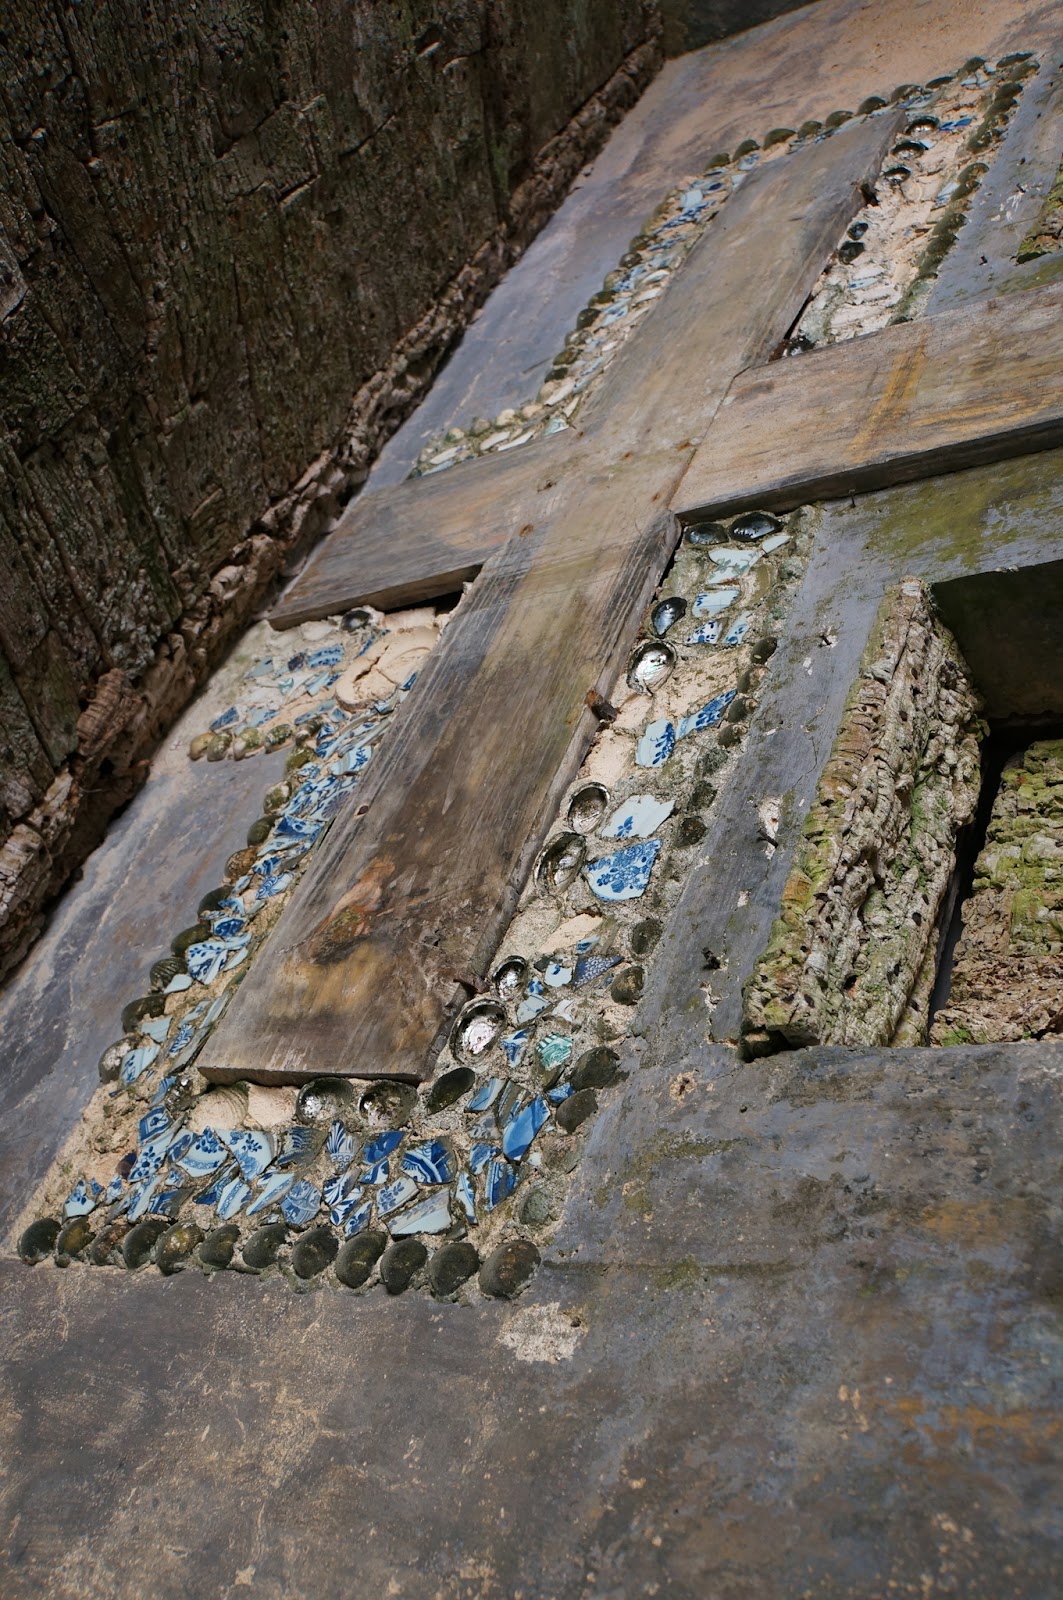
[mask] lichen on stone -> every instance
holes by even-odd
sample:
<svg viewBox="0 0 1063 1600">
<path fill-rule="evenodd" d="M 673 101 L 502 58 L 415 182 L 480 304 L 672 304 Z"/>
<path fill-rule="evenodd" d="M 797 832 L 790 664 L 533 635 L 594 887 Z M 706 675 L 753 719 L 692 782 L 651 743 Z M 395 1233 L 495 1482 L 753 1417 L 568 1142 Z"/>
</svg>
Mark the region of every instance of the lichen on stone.
<svg viewBox="0 0 1063 1600">
<path fill-rule="evenodd" d="M 900 1031 L 906 1043 L 923 1043 L 925 1020 L 916 1023 L 910 1010 L 917 991 L 925 995 L 937 948 L 939 911 L 954 868 L 957 833 L 975 815 L 980 777 L 981 704 L 953 637 L 937 618 L 924 585 L 907 579 L 888 593 L 881 607 L 799 844 L 770 940 L 744 989 L 743 1043 L 748 1054 L 819 1044 L 874 1046 L 895 1042 Z"/>
</svg>

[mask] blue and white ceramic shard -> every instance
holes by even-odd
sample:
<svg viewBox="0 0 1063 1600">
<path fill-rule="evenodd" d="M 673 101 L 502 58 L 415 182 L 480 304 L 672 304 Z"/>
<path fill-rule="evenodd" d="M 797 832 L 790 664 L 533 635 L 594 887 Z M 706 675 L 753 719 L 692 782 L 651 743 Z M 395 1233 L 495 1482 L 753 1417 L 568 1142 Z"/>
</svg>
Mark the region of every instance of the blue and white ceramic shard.
<svg viewBox="0 0 1063 1600">
<path fill-rule="evenodd" d="M 675 799 L 663 800 L 648 794 L 638 794 L 631 797 L 616 808 L 600 831 L 603 837 L 619 839 L 643 839 L 653 834 L 674 810 Z"/>
<path fill-rule="evenodd" d="M 440 1140 L 433 1140 L 424 1144 L 410 1148 L 404 1154 L 401 1161 L 402 1170 L 410 1177 L 423 1184 L 436 1185 L 449 1183 L 454 1175 L 453 1160 L 445 1145 Z"/>
<path fill-rule="evenodd" d="M 707 730 L 720 722 L 728 706 L 734 698 L 736 691 L 733 689 L 715 697 L 696 712 L 680 720 L 678 732 L 679 737 L 683 738 L 694 732 Z"/>
<path fill-rule="evenodd" d="M 711 547 L 708 553 L 710 558 L 721 570 L 724 575 L 730 577 L 740 576 L 760 560 L 763 552 L 759 547 L 724 546 Z"/>
<path fill-rule="evenodd" d="M 124 1180 L 119 1174 L 115 1174 L 106 1187 L 101 1197 L 101 1203 L 107 1205 L 112 1204 L 122 1196 L 125 1186 Z"/>
<path fill-rule="evenodd" d="M 368 1225 L 372 1216 L 372 1201 L 358 1207 L 348 1215 L 343 1225 L 345 1237 L 351 1237 L 365 1229 Z"/>
<path fill-rule="evenodd" d="M 767 553 L 771 553 L 780 548 L 790 541 L 790 535 L 782 532 L 774 534 L 763 540 L 760 548 Z"/>
<path fill-rule="evenodd" d="M 293 1125 L 285 1129 L 281 1137 L 275 1160 L 276 1167 L 297 1165 L 310 1159 L 316 1154 L 319 1147 L 319 1132 L 314 1128 L 301 1125 Z"/>
<path fill-rule="evenodd" d="M 274 830 L 275 837 L 286 838 L 305 838 L 312 841 L 318 836 L 321 830 L 320 825 L 299 817 L 285 815 L 280 818 Z"/>
<path fill-rule="evenodd" d="M 400 1131 L 390 1130 L 378 1135 L 368 1142 L 363 1153 L 365 1161 L 371 1164 L 379 1161 L 392 1153 L 402 1142 L 403 1135 Z"/>
<path fill-rule="evenodd" d="M 194 1141 L 196 1136 L 192 1130 L 184 1129 L 173 1136 L 167 1152 L 168 1159 L 172 1162 L 177 1162 L 188 1150 Z"/>
<path fill-rule="evenodd" d="M 522 1028 L 502 1037 L 499 1042 L 506 1057 L 507 1063 L 511 1068 L 516 1066 L 524 1052 L 530 1037 L 530 1029 Z M 473 1109 L 471 1102 L 468 1109 Z"/>
<path fill-rule="evenodd" d="M 169 1047 L 168 1056 L 174 1057 L 180 1054 L 192 1041 L 196 1032 L 194 1022 L 190 1017 L 186 1017 L 180 1024 L 177 1032 Z"/>
<path fill-rule="evenodd" d="M 588 985 L 621 963 L 620 955 L 590 955 L 580 957 L 575 964 L 574 987 L 580 989 Z"/>
<path fill-rule="evenodd" d="M 249 713 L 246 719 L 246 725 L 255 728 L 259 727 L 271 720 L 277 715 L 277 706 L 263 706 L 257 708 Z"/>
<path fill-rule="evenodd" d="M 186 971 L 175 975 L 166 986 L 163 993 L 170 994 L 182 992 L 190 988 L 193 981 L 190 975 Z"/>
<path fill-rule="evenodd" d="M 331 762 L 330 770 L 336 777 L 360 772 L 367 765 L 373 754 L 373 746 L 362 744 L 356 746 Z"/>
<path fill-rule="evenodd" d="M 291 1187 L 281 1202 L 281 1212 L 287 1222 L 296 1228 L 306 1226 L 317 1214 L 321 1205 L 321 1192 L 305 1179 L 299 1179 Z"/>
<path fill-rule="evenodd" d="M 516 1184 L 517 1176 L 515 1169 L 503 1158 L 495 1158 L 488 1166 L 485 1181 L 485 1206 L 487 1210 L 493 1209 L 511 1193 Z"/>
<path fill-rule="evenodd" d="M 325 1204 L 331 1207 L 345 1201 L 360 1199 L 363 1192 L 358 1179 L 354 1174 L 344 1173 L 327 1180 L 322 1187 L 322 1196 Z"/>
<path fill-rule="evenodd" d="M 173 1219 L 177 1216 L 184 1198 L 187 1192 L 186 1188 L 172 1188 L 164 1189 L 160 1188 L 153 1191 L 148 1204 L 148 1214 L 155 1216 L 159 1216 Z"/>
<path fill-rule="evenodd" d="M 359 1181 L 371 1185 L 378 1186 L 388 1183 L 390 1176 L 390 1160 L 386 1158 L 379 1161 L 368 1164 L 362 1170 Z"/>
<path fill-rule="evenodd" d="M 142 1144 L 147 1140 L 159 1134 L 170 1126 L 171 1118 L 163 1105 L 158 1105 L 153 1107 L 138 1121 L 138 1144 Z"/>
<path fill-rule="evenodd" d="M 723 647 L 734 647 L 742 643 L 747 635 L 752 624 L 752 615 L 748 612 L 742 612 L 731 624 L 722 641 Z"/>
<path fill-rule="evenodd" d="M 161 1172 L 156 1172 L 131 1190 L 127 1216 L 131 1222 L 135 1222 L 148 1213 L 154 1195 L 161 1190 Z"/>
<path fill-rule="evenodd" d="M 102 1186 L 94 1180 L 90 1181 L 81 1176 L 77 1181 L 66 1200 L 63 1209 L 64 1217 L 70 1218 L 88 1214 L 96 1208 L 103 1193 Z"/>
<path fill-rule="evenodd" d="M 331 1124 L 325 1145 L 325 1152 L 331 1163 L 341 1171 L 345 1171 L 352 1163 L 357 1152 L 358 1142 L 355 1136 L 347 1131 L 343 1123 L 335 1119 Z"/>
<path fill-rule="evenodd" d="M 636 761 L 638 765 L 647 768 L 652 768 L 662 765 L 671 755 L 675 747 L 676 731 L 673 722 L 667 719 L 657 719 L 648 724 L 636 747 Z"/>
<path fill-rule="evenodd" d="M 500 1153 L 496 1145 L 485 1142 L 477 1142 L 472 1145 L 468 1160 L 469 1169 L 473 1174 L 477 1174 L 483 1170 L 491 1159 Z"/>
<path fill-rule="evenodd" d="M 181 1157 L 178 1164 L 193 1177 L 205 1177 L 216 1171 L 229 1159 L 229 1151 L 212 1129 L 207 1128 L 198 1135 Z"/>
<path fill-rule="evenodd" d="M 378 1215 L 384 1217 L 404 1204 L 418 1193 L 417 1184 L 404 1174 L 381 1189 L 378 1198 Z"/>
<path fill-rule="evenodd" d="M 284 873 L 274 876 L 268 876 L 262 879 L 256 890 L 256 899 L 263 900 L 283 892 L 290 885 L 292 878 L 290 873 Z"/>
<path fill-rule="evenodd" d="M 740 591 L 738 587 L 730 586 L 720 586 L 711 588 L 697 595 L 692 607 L 692 615 L 697 618 L 714 618 L 738 599 Z"/>
<path fill-rule="evenodd" d="M 262 1184 L 258 1194 L 247 1208 L 248 1216 L 255 1215 L 274 1206 L 295 1182 L 295 1174 L 289 1171 L 270 1174 Z"/>
<path fill-rule="evenodd" d="M 339 644 L 334 644 L 320 647 L 307 653 L 304 664 L 309 668 L 316 669 L 335 666 L 343 660 L 343 646 Z"/>
<path fill-rule="evenodd" d="M 503 1154 L 511 1161 L 519 1162 L 524 1156 L 538 1132 L 548 1119 L 549 1113 L 546 1103 L 541 1096 L 537 1096 L 508 1122 L 503 1130 L 502 1143 Z"/>
<path fill-rule="evenodd" d="M 489 1109 L 497 1099 L 506 1080 L 500 1077 L 492 1076 L 483 1081 L 469 1101 L 466 1108 L 469 1113 L 478 1113 Z"/>
<path fill-rule="evenodd" d="M 158 1172 L 173 1138 L 173 1130 L 167 1128 L 141 1145 L 128 1178 L 131 1188 L 140 1185 L 154 1177 Z"/>
<path fill-rule="evenodd" d="M 523 999 L 518 1006 L 515 1013 L 516 1021 L 521 1024 L 531 1021 L 543 1011 L 548 1008 L 549 1002 L 543 995 L 533 994 Z"/>
<path fill-rule="evenodd" d="M 271 1136 L 263 1132 L 248 1130 L 218 1130 L 220 1139 L 226 1144 L 236 1158 L 245 1179 L 252 1180 L 258 1177 L 270 1163 L 275 1152 L 275 1143 Z"/>
<path fill-rule="evenodd" d="M 719 620 L 702 623 L 688 635 L 685 641 L 687 645 L 715 645 L 719 640 L 722 624 Z"/>
<path fill-rule="evenodd" d="M 443 1189 L 404 1210 L 389 1222 L 389 1229 L 394 1237 L 406 1237 L 420 1233 L 435 1234 L 447 1231 L 453 1222 L 449 1207 L 449 1190 Z"/>
<path fill-rule="evenodd" d="M 165 1016 L 161 1017 L 141 1020 L 138 1030 L 160 1046 L 166 1039 L 172 1024 L 172 1018 Z"/>
<path fill-rule="evenodd" d="M 234 1171 L 235 1163 L 228 1161 L 215 1175 L 211 1183 L 196 1195 L 195 1204 L 210 1207 L 216 1207 L 225 1191 L 231 1181 L 242 1182 L 239 1178 L 234 1178 Z"/>
<path fill-rule="evenodd" d="M 210 731 L 218 732 L 230 727 L 239 720 L 239 712 L 235 706 L 230 706 L 210 723 Z"/>
<path fill-rule="evenodd" d="M 459 1176 L 455 1187 L 457 1197 L 463 1208 L 467 1219 L 470 1224 L 475 1224 L 477 1220 L 475 1198 L 475 1190 L 472 1180 L 467 1172 L 463 1171 Z"/>
<path fill-rule="evenodd" d="M 160 1046 L 153 1043 L 149 1045 L 139 1046 L 127 1053 L 123 1060 L 120 1072 L 120 1081 L 127 1086 L 138 1080 L 145 1070 L 156 1060 L 160 1053 Z"/>
<path fill-rule="evenodd" d="M 574 1093 L 573 1084 L 566 1082 L 549 1089 L 546 1093 L 546 1098 L 550 1103 L 555 1105 L 559 1104 Z"/>
<path fill-rule="evenodd" d="M 609 856 L 599 858 L 587 865 L 585 872 L 592 891 L 600 899 L 606 901 L 620 901 L 640 897 L 648 886 L 652 870 L 661 846 L 660 839 L 651 839 L 623 847 Z"/>
<path fill-rule="evenodd" d="M 222 970 L 229 953 L 225 944 L 218 939 L 211 939 L 189 945 L 184 956 L 189 973 L 197 981 L 204 984 L 212 983 Z"/>
<path fill-rule="evenodd" d="M 229 940 L 243 933 L 247 923 L 243 916 L 227 915 L 216 920 L 213 929 L 214 937 L 224 940 Z"/>
<path fill-rule="evenodd" d="M 572 969 L 555 960 L 549 964 L 542 975 L 546 985 L 551 988 L 558 988 L 567 986 L 571 982 L 572 974 Z"/>
</svg>

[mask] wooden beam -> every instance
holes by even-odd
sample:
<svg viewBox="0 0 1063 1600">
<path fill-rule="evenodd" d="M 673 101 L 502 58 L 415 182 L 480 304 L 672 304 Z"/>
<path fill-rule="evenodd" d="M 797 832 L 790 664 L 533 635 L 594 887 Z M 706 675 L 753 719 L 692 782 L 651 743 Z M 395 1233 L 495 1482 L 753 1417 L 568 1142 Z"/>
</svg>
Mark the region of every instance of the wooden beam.
<svg viewBox="0 0 1063 1600">
<path fill-rule="evenodd" d="M 551 493 L 571 462 L 575 437 L 570 430 L 510 451 L 478 457 L 444 471 L 357 497 L 274 607 L 268 620 L 276 630 L 366 604 L 392 610 L 453 592 L 474 576 L 495 550 L 542 519 L 553 503 Z"/>
<path fill-rule="evenodd" d="M 565 787 L 577 771 L 596 728 L 586 696 L 611 689 L 675 543 L 678 526 L 664 508 L 735 371 L 765 356 L 785 334 L 890 144 L 893 118 L 843 128 L 833 139 L 771 164 L 740 190 L 669 288 L 666 303 L 631 340 L 633 355 L 613 388 L 615 411 L 601 405 L 596 416 L 596 448 L 562 478 L 554 511 L 493 555 L 457 611 L 347 810 L 339 815 L 200 1061 L 207 1077 L 295 1083 L 320 1073 L 423 1078 L 461 998 L 460 980 L 485 974 Z M 605 450 L 637 439 L 643 447 L 603 462 Z M 645 410 L 636 404 L 640 366 L 650 393 Z"/>
<path fill-rule="evenodd" d="M 1063 288 L 1030 291 L 912 322 L 745 372 L 737 378 L 673 498 L 673 509 L 685 520 L 752 508 L 779 509 L 921 478 L 1063 444 Z"/>
</svg>

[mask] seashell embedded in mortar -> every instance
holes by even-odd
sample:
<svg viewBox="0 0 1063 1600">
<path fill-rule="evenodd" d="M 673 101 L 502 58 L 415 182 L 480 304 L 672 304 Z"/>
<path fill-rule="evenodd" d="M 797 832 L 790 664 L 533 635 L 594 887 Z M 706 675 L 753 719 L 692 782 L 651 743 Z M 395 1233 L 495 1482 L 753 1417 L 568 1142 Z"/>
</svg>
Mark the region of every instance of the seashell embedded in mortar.
<svg viewBox="0 0 1063 1600">
<path fill-rule="evenodd" d="M 671 674 L 677 662 L 676 652 L 666 643 L 646 640 L 637 645 L 630 659 L 627 674 L 627 682 L 631 688 L 652 695 Z"/>
<path fill-rule="evenodd" d="M 18 1240 L 18 1254 L 25 1263 L 34 1264 L 51 1255 L 56 1245 L 61 1229 L 61 1223 L 55 1218 L 40 1218 L 28 1226 Z"/>
<path fill-rule="evenodd" d="M 450 1037 L 451 1049 L 457 1059 L 464 1060 L 477 1057 L 486 1051 L 496 1042 L 507 1022 L 505 1008 L 497 1001 L 480 997 L 466 1005 L 456 1020 Z"/>
<path fill-rule="evenodd" d="M 764 512 L 755 511 L 739 516 L 731 526 L 730 537 L 745 542 L 756 542 L 768 535 L 782 530 L 783 525 L 776 517 Z"/>
<path fill-rule="evenodd" d="M 345 1079 L 336 1077 L 320 1077 L 302 1086 L 296 1099 L 295 1116 L 297 1121 L 309 1125 L 324 1125 L 353 1114 L 357 1106 L 357 1092 L 351 1083 Z"/>
<path fill-rule="evenodd" d="M 653 608 L 650 615 L 650 625 L 659 638 L 663 638 L 670 628 L 686 614 L 687 602 L 682 596 L 673 596 L 658 602 Z"/>
<path fill-rule="evenodd" d="M 506 960 L 497 967 L 492 975 L 492 982 L 499 996 L 504 1000 L 515 999 L 523 989 L 529 974 L 529 965 L 522 957 L 513 957 Z"/>
<path fill-rule="evenodd" d="M 541 855 L 537 864 L 535 874 L 537 885 L 544 890 L 564 890 L 576 880 L 586 858 L 586 842 L 580 835 L 575 833 L 562 833 L 554 838 L 547 846 Z"/>
<path fill-rule="evenodd" d="M 714 522 L 693 525 L 687 529 L 684 538 L 685 543 L 694 548 L 704 548 L 726 539 L 726 532 L 722 524 Z"/>
<path fill-rule="evenodd" d="M 458 1067 L 444 1073 L 430 1086 L 425 1095 L 425 1109 L 430 1113 L 435 1113 L 443 1110 L 457 1102 L 475 1084 L 475 1075 L 470 1067 Z"/>
<path fill-rule="evenodd" d="M 410 1085 L 389 1080 L 379 1080 L 364 1091 L 358 1103 L 358 1112 L 368 1127 L 400 1126 L 408 1121 L 416 1102 L 416 1090 Z"/>
<path fill-rule="evenodd" d="M 609 793 L 603 785 L 596 783 L 588 783 L 581 786 L 571 797 L 567 812 L 567 820 L 570 828 L 580 834 L 590 834 L 596 829 L 609 802 Z M 650 648 L 661 649 L 666 647 L 657 645 Z"/>
</svg>

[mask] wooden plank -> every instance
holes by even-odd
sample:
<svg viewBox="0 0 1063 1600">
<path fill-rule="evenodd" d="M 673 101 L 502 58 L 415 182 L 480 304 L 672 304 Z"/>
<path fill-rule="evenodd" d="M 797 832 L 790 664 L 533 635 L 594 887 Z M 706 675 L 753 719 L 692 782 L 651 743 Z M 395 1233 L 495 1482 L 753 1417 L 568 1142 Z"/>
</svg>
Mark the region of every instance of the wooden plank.
<svg viewBox="0 0 1063 1600">
<path fill-rule="evenodd" d="M 722 355 L 718 322 L 699 316 L 702 296 L 732 296 L 737 342 L 750 337 L 766 351 L 796 317 L 809 292 L 808 263 L 816 273 L 852 214 L 861 183 L 872 180 L 903 117 L 898 112 L 846 127 L 820 145 L 776 161 L 754 174 L 716 219 L 642 327 L 618 355 L 600 389 L 577 415 L 575 430 L 357 498 L 274 607 L 268 620 L 278 629 L 368 603 L 387 609 L 420 602 L 458 589 L 506 539 L 534 526 L 544 513 L 543 495 L 581 460 L 616 460 L 627 450 L 653 448 L 656 440 L 684 449 L 702 435 L 718 394 Z M 794 245 L 794 265 L 781 286 L 779 262 L 764 237 L 758 210 L 771 211 Z M 820 172 L 825 193 L 801 213 L 789 198 L 794 160 Z M 683 385 L 675 382 L 674 349 L 679 340 L 690 346 Z"/>
<path fill-rule="evenodd" d="M 784 508 L 947 472 L 1063 443 L 1063 288 L 1037 290 L 905 324 L 743 373 L 737 378 L 673 499 L 673 509 L 685 519 L 757 507 Z"/>
<path fill-rule="evenodd" d="M 390 610 L 457 591 L 475 575 L 493 552 L 544 515 L 544 498 L 572 459 L 574 436 L 570 431 L 506 452 L 480 457 L 438 473 L 357 497 L 271 611 L 269 621 L 278 630 L 365 603 Z"/>
<path fill-rule="evenodd" d="M 619 436 L 642 438 L 649 445 L 608 465 L 587 451 L 579 472 L 569 470 L 555 488 L 552 513 L 493 555 L 457 611 L 351 804 L 337 819 L 199 1063 L 209 1078 L 294 1083 L 322 1073 L 423 1078 L 464 991 L 456 980 L 485 974 L 565 787 L 577 770 L 597 725 L 587 709 L 588 692 L 610 690 L 677 538 L 678 526 L 665 509 L 694 446 L 674 433 L 703 432 L 736 369 L 766 354 L 784 334 L 891 138 L 891 130 L 868 124 L 771 166 L 732 201 L 709 245 L 716 269 L 706 273 L 693 258 L 669 289 L 668 341 L 642 336 L 654 398 L 658 363 L 667 360 L 673 395 L 660 410 L 636 415 L 634 370 L 618 391 Z M 602 421 L 602 441 L 613 446 L 619 437 Z M 664 441 L 652 448 L 658 421 Z"/>
</svg>

